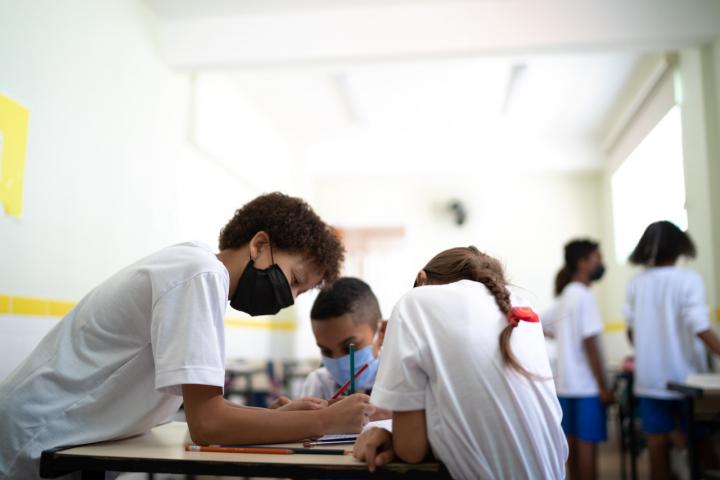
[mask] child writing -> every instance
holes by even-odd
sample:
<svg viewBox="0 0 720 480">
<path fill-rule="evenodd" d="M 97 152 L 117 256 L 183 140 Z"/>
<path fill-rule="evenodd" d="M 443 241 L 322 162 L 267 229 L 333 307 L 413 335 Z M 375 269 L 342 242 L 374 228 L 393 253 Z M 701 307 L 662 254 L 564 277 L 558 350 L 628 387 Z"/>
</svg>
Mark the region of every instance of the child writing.
<svg viewBox="0 0 720 480">
<path fill-rule="evenodd" d="M 536 315 L 527 307 L 513 307 L 502 269 L 498 261 L 472 247 L 448 249 L 435 256 L 417 275 L 416 287 L 401 298 L 394 309 L 388 324 L 381 362 L 371 399 L 373 405 L 393 411 L 393 432 L 373 427 L 360 436 L 354 448 L 354 456 L 367 462 L 371 471 L 397 457 L 408 462 L 420 462 L 432 451 L 456 479 L 501 478 L 564 478 L 567 444 L 560 425 L 561 412 L 552 379 L 541 326 Z"/>
<path fill-rule="evenodd" d="M 604 269 L 598 243 L 588 240 L 572 240 L 564 248 L 565 264 L 556 276 L 555 292 L 559 297 L 557 305 L 542 318 L 545 332 L 557 339 L 557 364 L 556 387 L 563 413 L 562 426 L 567 437 L 569 448 L 569 475 L 572 480 L 597 478 L 597 444 L 607 440 L 607 428 L 606 405 L 613 402 L 613 395 L 607 388 L 599 341 L 603 326 L 594 295 L 590 289 L 591 284 L 601 279 Z"/>
<path fill-rule="evenodd" d="M 333 231 L 300 199 L 276 193 L 260 196 L 240 208 L 221 231 L 217 255 L 201 243 L 189 242 L 165 248 L 123 269 L 90 292 L 47 335 L 28 358 L 0 385 L 0 478 L 39 478 L 39 460 L 41 451 L 62 445 L 90 443 L 141 434 L 170 418 L 183 403 L 192 441 L 202 444 L 270 443 L 296 440 L 313 435 L 359 431 L 373 412 L 366 395 L 358 394 L 328 407 L 320 400 L 301 400 L 273 410 L 252 408 L 232 404 L 223 398 L 224 372 L 224 314 L 228 299 L 232 307 L 252 315 L 271 315 L 292 304 L 299 293 L 336 278 L 343 258 L 343 248 Z"/>
<path fill-rule="evenodd" d="M 684 447 L 685 439 L 682 432 L 686 427 L 680 395 L 666 389 L 669 381 L 684 382 L 690 374 L 708 371 L 705 346 L 720 355 L 720 342 L 710 326 L 702 279 L 696 272 L 675 266 L 680 256 L 694 257 L 697 252 L 690 236 L 667 220 L 649 224 L 628 260 L 633 264 L 645 267 L 643 271 L 634 276 L 628 284 L 624 312 L 628 327 L 628 336 L 635 347 L 635 376 L 634 391 L 639 400 L 640 412 L 643 428 L 647 434 L 652 479 L 670 478 L 669 447 L 672 439 L 677 447 Z"/>
<path fill-rule="evenodd" d="M 302 396 L 331 400 L 336 391 L 350 379 L 349 345 L 354 344 L 356 348 L 355 359 L 355 369 L 360 369 L 365 363 L 369 366 L 356 380 L 356 389 L 369 394 L 375 380 L 379 362 L 379 350 L 381 346 L 386 323 L 382 318 L 377 299 L 368 285 L 360 279 L 349 277 L 343 277 L 321 291 L 317 297 L 311 310 L 312 329 L 323 360 L 323 366 L 309 374 L 302 388 Z"/>
</svg>

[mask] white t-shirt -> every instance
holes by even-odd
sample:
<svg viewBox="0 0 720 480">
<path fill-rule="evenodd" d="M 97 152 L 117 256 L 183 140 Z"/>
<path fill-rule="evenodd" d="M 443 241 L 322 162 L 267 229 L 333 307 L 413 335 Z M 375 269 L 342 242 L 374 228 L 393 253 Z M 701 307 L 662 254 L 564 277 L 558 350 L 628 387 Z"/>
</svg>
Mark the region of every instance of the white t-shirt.
<svg viewBox="0 0 720 480">
<path fill-rule="evenodd" d="M 685 381 L 690 374 L 708 371 L 706 349 L 697 334 L 710 328 L 708 308 L 706 304 L 702 279 L 696 272 L 676 267 L 675 266 L 650 268 L 634 276 L 628 284 L 624 313 L 628 327 L 633 329 L 633 340 L 635 351 L 635 377 L 634 390 L 636 395 L 654 398 L 680 398 L 679 394 L 666 390 L 668 381 Z"/>
<path fill-rule="evenodd" d="M 339 387 L 326 367 L 321 367 L 309 373 L 304 382 L 301 391 L 301 397 L 315 397 L 327 400 L 332 398 Z"/>
<path fill-rule="evenodd" d="M 535 478 L 552 479 L 563 478 L 568 449 L 561 425 L 561 411 L 552 380 L 541 325 L 521 321 L 511 335 L 511 347 L 522 367 L 548 380 L 530 380 L 507 366 L 501 357 L 498 339 L 507 322 L 486 287 L 478 282 L 465 280 L 450 284 L 415 288 L 403 296 L 395 307 L 388 323 L 380 365 L 370 401 L 381 408 L 397 411 L 425 410 L 428 436 L 434 455 L 444 463 L 455 479 Z"/>
<path fill-rule="evenodd" d="M 301 389 L 301 397 L 315 397 L 327 400 L 331 399 L 340 387 L 335 381 L 328 369 L 324 367 L 321 367 L 311 372 L 306 378 Z M 369 390 L 356 390 L 361 393 L 367 393 Z"/>
<path fill-rule="evenodd" d="M 595 396 L 599 394 L 598 386 L 589 364 L 583 343 L 583 339 L 602 334 L 603 326 L 595 298 L 590 288 L 579 282 L 571 282 L 563 290 L 556 306 L 544 314 L 542 318 L 543 328 L 554 335 L 557 343 L 556 386 L 558 395 L 568 397 L 578 397 Z M 598 349 L 602 348 L 598 341 Z"/>
<path fill-rule="evenodd" d="M 195 243 L 184 243 L 161 250 L 118 272 L 85 296 L 75 308 L 52 329 L 31 354 L 0 386 L 0 478 L 39 478 L 39 458 L 42 450 L 60 446 L 88 443 L 131 436 L 145 432 L 174 415 L 181 404 L 181 384 L 200 384 L 224 387 L 224 313 L 228 299 L 229 273 L 208 247 Z"/>
</svg>

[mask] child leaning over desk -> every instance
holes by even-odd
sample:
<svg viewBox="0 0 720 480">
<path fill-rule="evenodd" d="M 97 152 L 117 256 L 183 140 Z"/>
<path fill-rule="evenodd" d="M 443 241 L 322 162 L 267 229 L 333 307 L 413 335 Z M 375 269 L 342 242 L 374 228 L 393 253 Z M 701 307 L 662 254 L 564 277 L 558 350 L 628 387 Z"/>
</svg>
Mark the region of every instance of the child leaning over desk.
<svg viewBox="0 0 720 480">
<path fill-rule="evenodd" d="M 454 479 L 530 478 L 559 479 L 564 477 L 568 448 L 560 425 L 561 413 L 552 378 L 541 326 L 536 315 L 528 308 L 514 306 L 499 262 L 473 247 L 449 249 L 436 255 L 417 275 L 415 288 L 403 296 L 396 305 L 388 323 L 382 358 L 371 399 L 372 404 L 393 411 L 393 432 L 375 427 L 361 434 L 354 448 L 355 457 L 367 461 L 371 471 L 397 457 L 408 462 L 421 462 L 431 451 L 445 464 Z"/>
<path fill-rule="evenodd" d="M 276 193 L 260 196 L 240 208 L 221 231 L 217 255 L 206 246 L 193 241 L 165 248 L 119 271 L 86 295 L 77 306 L 54 327 L 31 354 L 0 386 L 0 478 L 38 478 L 40 452 L 53 447 L 111 440 L 140 434 L 169 419 L 183 403 L 192 441 L 201 444 L 241 444 L 292 441 L 315 435 L 360 431 L 373 411 L 366 395 L 357 394 L 328 407 L 320 399 L 292 402 L 277 410 L 243 407 L 224 400 L 224 315 L 228 299 L 233 307 L 252 315 L 274 314 L 293 303 L 296 296 L 337 276 L 343 256 L 343 248 L 334 233 L 303 200 Z"/>
</svg>

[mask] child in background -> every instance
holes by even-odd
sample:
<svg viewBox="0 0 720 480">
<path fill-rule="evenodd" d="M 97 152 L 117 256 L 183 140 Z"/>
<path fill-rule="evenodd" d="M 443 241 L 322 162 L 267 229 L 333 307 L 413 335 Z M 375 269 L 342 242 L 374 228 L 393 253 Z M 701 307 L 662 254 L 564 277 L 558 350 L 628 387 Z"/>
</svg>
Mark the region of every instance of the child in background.
<svg viewBox="0 0 720 480">
<path fill-rule="evenodd" d="M 594 295 L 589 286 L 603 276 L 604 268 L 598 243 L 588 240 L 573 240 L 564 247 L 565 264 L 556 276 L 555 293 L 560 297 L 556 307 L 543 317 L 543 326 L 549 336 L 553 336 L 557 342 L 557 364 L 556 387 L 563 413 L 562 426 L 567 437 L 570 452 L 568 460 L 569 476 L 572 480 L 597 478 L 597 444 L 607 440 L 606 405 L 613 402 L 613 394 L 607 389 L 599 339 L 603 326 Z"/>
<path fill-rule="evenodd" d="M 676 447 L 684 447 L 686 439 L 682 432 L 687 426 L 680 394 L 666 390 L 669 381 L 684 382 L 690 374 L 709 371 L 705 346 L 720 355 L 720 340 L 710 328 L 708 308 L 706 304 L 703 283 L 699 273 L 675 266 L 679 256 L 694 257 L 697 251 L 689 235 L 667 220 L 649 224 L 628 260 L 633 264 L 645 267 L 643 271 L 634 276 L 628 284 L 624 312 L 628 327 L 628 336 L 635 348 L 635 376 L 634 391 L 639 400 L 641 421 L 648 438 L 652 479 L 670 478 L 669 447 L 672 439 Z"/>
<path fill-rule="evenodd" d="M 393 310 L 383 348 L 383 356 L 371 398 L 373 404 L 393 411 L 392 431 L 374 427 L 361 434 L 354 448 L 354 456 L 367 462 L 371 471 L 397 457 L 408 462 L 420 462 L 432 451 L 455 479 L 501 478 L 564 479 L 567 444 L 560 425 L 561 412 L 552 379 L 541 327 L 537 317 L 529 308 L 514 307 L 499 261 L 480 252 L 474 247 L 448 249 L 435 256 L 416 276 L 416 287 L 402 297 Z"/>
<path fill-rule="evenodd" d="M 348 350 L 350 344 L 356 344 L 355 367 L 359 370 L 366 362 L 369 368 L 356 379 L 356 391 L 369 393 L 372 388 L 378 368 L 379 352 L 382 342 L 386 323 L 383 319 L 377 299 L 368 285 L 360 279 L 344 276 L 320 292 L 313 305 L 311 312 L 312 329 L 323 358 L 323 366 L 309 374 L 302 388 L 302 397 L 317 397 L 329 401 L 336 391 L 350 379 L 350 366 Z"/>
</svg>

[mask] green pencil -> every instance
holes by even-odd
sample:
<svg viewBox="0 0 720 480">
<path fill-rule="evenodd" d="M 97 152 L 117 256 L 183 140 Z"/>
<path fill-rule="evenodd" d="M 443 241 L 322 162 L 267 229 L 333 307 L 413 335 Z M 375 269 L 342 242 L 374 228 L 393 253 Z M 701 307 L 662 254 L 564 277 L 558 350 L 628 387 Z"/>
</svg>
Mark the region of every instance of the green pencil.
<svg viewBox="0 0 720 480">
<path fill-rule="evenodd" d="M 350 395 L 355 394 L 355 344 L 349 344 L 350 367 Z"/>
</svg>

